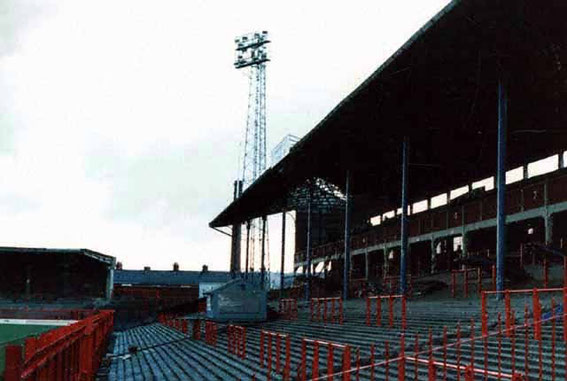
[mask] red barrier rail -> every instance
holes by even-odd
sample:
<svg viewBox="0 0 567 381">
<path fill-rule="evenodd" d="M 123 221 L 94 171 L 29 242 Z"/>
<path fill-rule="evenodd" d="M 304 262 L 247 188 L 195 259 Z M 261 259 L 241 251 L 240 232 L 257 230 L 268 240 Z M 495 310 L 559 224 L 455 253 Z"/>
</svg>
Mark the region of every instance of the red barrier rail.
<svg viewBox="0 0 567 381">
<path fill-rule="evenodd" d="M 310 317 L 311 321 L 327 322 L 334 323 L 343 324 L 344 320 L 343 302 L 341 297 L 332 297 L 330 298 L 312 298 L 310 305 Z"/>
<path fill-rule="evenodd" d="M 550 265 L 548 257 L 544 257 L 542 265 L 543 289 L 544 288 L 548 288 L 550 279 L 549 278 L 549 273 Z M 564 283 L 564 287 L 567 287 L 567 257 L 563 257 L 563 267 Z"/>
<path fill-rule="evenodd" d="M 227 328 L 228 342 L 228 352 L 234 354 L 238 356 L 242 359 L 246 359 L 246 328 L 242 326 L 234 325 L 230 324 Z"/>
<path fill-rule="evenodd" d="M 177 330 L 185 334 L 189 333 L 188 332 L 188 320 L 184 318 L 173 315 L 163 314 L 158 315 L 158 322 L 169 327 Z"/>
<path fill-rule="evenodd" d="M 64 326 L 47 332 L 37 337 L 26 338 L 24 345 L 6 345 L 6 349 L 4 381 L 42 380 L 93 380 L 102 357 L 106 351 L 107 340 L 113 326 L 114 311 L 104 310 L 68 326 Z"/>
<path fill-rule="evenodd" d="M 476 273 L 476 278 L 477 292 L 480 294 L 482 291 L 482 272 L 481 268 L 465 268 L 467 269 L 456 270 L 452 270 L 451 275 L 451 289 L 452 297 L 456 299 L 457 289 L 457 278 L 459 274 L 463 274 L 463 294 L 465 298 L 468 297 L 469 291 L 469 280 L 470 278 L 469 273 Z"/>
<path fill-rule="evenodd" d="M 478 336 L 474 320 L 470 320 L 470 338 L 462 337 L 460 323 L 456 328 L 456 338 L 449 344 L 446 326 L 443 331 L 442 346 L 433 347 L 433 338 L 430 330 L 427 348 L 420 348 L 417 338 L 414 353 L 406 353 L 407 349 L 404 334 L 400 336 L 400 351 L 397 357 L 389 359 L 389 344 L 385 342 L 384 361 L 374 362 L 374 347 L 371 345 L 370 364 L 363 366 L 357 365 L 333 374 L 321 376 L 314 372 L 313 380 L 327 380 L 336 377 L 359 377 L 362 371 L 369 372 L 371 381 L 375 381 L 377 371 L 384 371 L 377 378 L 388 380 L 390 367 L 396 366 L 398 370 L 397 381 L 404 381 L 408 375 L 415 379 L 426 370 L 429 381 L 453 379 L 469 381 L 476 379 L 509 379 L 515 381 L 527 380 L 526 375 L 535 374 L 534 379 L 558 379 L 556 368 L 556 358 L 560 347 L 557 343 L 557 326 L 563 319 L 563 325 L 567 324 L 567 312 L 559 308 L 553 297 L 550 302 L 550 312 L 544 316 L 536 317 L 530 321 L 528 304 L 524 309 L 524 322 L 516 324 L 516 311 L 510 309 L 510 328 L 503 328 L 500 312 L 498 316 L 498 323 L 496 329 Z M 550 328 L 545 335 L 540 335 L 534 354 L 534 345 L 529 341 L 530 331 L 540 330 L 543 323 L 549 324 Z M 567 359 L 567 335 L 563 334 L 563 346 Z M 497 355 L 488 362 L 489 353 L 497 348 Z M 302 345 L 302 364 L 305 364 L 306 349 Z M 563 302 L 567 304 L 567 287 L 563 292 Z M 537 368 L 530 371 L 530 367 L 535 361 Z M 510 290 L 510 293 L 523 290 Z M 313 356 L 319 353 L 314 350 Z M 541 310 L 541 305 L 535 308 Z M 449 363 L 448 358 L 454 359 Z M 555 291 L 548 288 L 548 292 Z M 523 356 L 518 355 L 523 351 Z"/>
<path fill-rule="evenodd" d="M 218 337 L 217 332 L 217 323 L 212 321 L 205 321 L 205 342 L 210 345 L 215 346 L 216 346 Z"/>
<path fill-rule="evenodd" d="M 201 319 L 191 319 L 191 320 L 181 317 L 177 317 L 165 314 L 160 314 L 158 317 L 158 321 L 162 324 L 166 326 L 179 331 L 185 334 L 189 334 L 189 321 L 193 322 L 191 332 L 193 340 L 201 340 L 202 334 L 202 328 Z M 205 321 L 205 342 L 211 345 L 216 345 L 218 335 L 217 334 L 217 324 L 212 321 Z"/>
<path fill-rule="evenodd" d="M 334 372 L 334 354 L 335 350 L 342 350 L 342 381 L 350 381 L 351 374 L 349 371 L 351 368 L 351 350 L 350 346 L 326 341 L 322 341 L 303 338 L 301 346 L 301 360 L 299 372 L 299 380 L 304 381 L 307 379 L 307 348 L 309 344 L 313 344 L 313 351 L 311 371 L 311 379 L 315 380 L 319 378 L 319 357 L 320 347 L 324 346 L 327 347 L 327 359 L 326 366 L 327 374 L 324 378 L 328 380 L 333 380 Z"/>
<path fill-rule="evenodd" d="M 403 295 L 387 295 L 383 296 L 372 296 L 366 298 L 366 325 L 371 326 L 371 320 L 375 320 L 377 326 L 382 326 L 382 301 L 386 299 L 388 308 L 388 323 L 390 328 L 394 327 L 394 300 L 400 300 L 401 304 L 401 313 L 400 320 L 402 329 L 406 329 L 407 322 L 406 321 L 406 297 Z M 375 307 L 374 312 L 372 306 L 372 300 L 375 300 Z M 373 311 L 375 314 L 375 319 L 372 319 Z"/>
<path fill-rule="evenodd" d="M 483 334 L 487 334 L 488 330 L 488 321 L 487 296 L 490 295 L 504 294 L 505 312 L 505 322 L 507 331 L 512 325 L 511 295 L 518 294 L 532 294 L 532 309 L 534 321 L 539 322 L 534 328 L 534 335 L 536 339 L 541 340 L 541 306 L 539 295 L 542 293 L 563 292 L 563 297 L 566 302 L 567 300 L 567 288 L 548 288 L 546 289 L 530 289 L 514 290 L 492 291 L 483 291 L 481 295 L 481 321 Z"/>
<path fill-rule="evenodd" d="M 192 338 L 195 340 L 200 340 L 201 338 L 201 320 L 195 320 L 193 321 L 192 332 Z"/>
<path fill-rule="evenodd" d="M 289 335 L 276 332 L 262 330 L 260 333 L 260 344 L 259 361 L 262 368 L 266 365 L 267 367 L 267 376 L 269 381 L 271 377 L 273 359 L 275 356 L 275 371 L 282 374 L 284 380 L 290 380 L 291 342 Z M 285 354 L 282 348 L 285 343 Z M 275 355 L 272 351 L 275 344 Z M 284 356 L 282 362 L 282 355 Z M 264 361 L 266 357 L 266 362 Z"/>
<path fill-rule="evenodd" d="M 297 320 L 298 316 L 298 314 L 297 299 L 280 299 L 279 302 L 279 313 L 283 315 L 285 319 L 292 320 Z"/>
<path fill-rule="evenodd" d="M 515 357 L 516 345 L 516 330 L 523 328 L 527 329 L 531 326 L 527 323 L 511 327 L 511 359 L 512 363 L 510 371 L 503 371 L 501 362 L 502 354 L 502 337 L 505 333 L 499 324 L 498 330 L 482 336 L 475 336 L 475 322 L 471 318 L 470 338 L 462 338 L 459 324 L 456 329 L 456 340 L 448 345 L 447 340 L 447 328 L 443 329 L 443 346 L 433 347 L 433 336 L 430 329 L 427 347 L 420 349 L 417 335 L 415 341 L 415 350 L 411 353 L 407 353 L 405 334 L 400 335 L 399 354 L 394 358 L 389 357 L 390 350 L 388 342 L 385 343 L 384 360 L 374 363 L 374 346 L 371 346 L 370 364 L 362 366 L 357 365 L 333 374 L 329 374 L 322 376 L 314 375 L 311 380 L 328 380 L 339 376 L 349 380 L 353 375 L 358 379 L 362 371 L 370 371 L 370 380 L 375 381 L 378 369 L 385 371 L 376 378 L 388 380 L 391 367 L 397 367 L 397 381 L 405 381 L 409 374 L 413 373 L 413 378 L 417 381 L 420 371 L 420 366 L 426 366 L 429 381 L 453 379 L 469 381 L 473 381 L 476 376 L 485 379 L 509 379 L 515 381 L 523 381 L 528 379 L 524 376 L 529 373 L 526 362 L 526 373 L 520 372 L 521 367 L 516 367 Z M 498 370 L 489 370 L 487 358 L 488 354 L 487 338 L 496 336 L 498 340 Z M 478 366 L 481 362 L 476 358 L 475 343 L 483 343 L 484 366 Z M 453 349 L 454 363 L 447 360 L 448 349 Z M 525 350 L 530 348 L 528 343 L 524 348 L 527 360 L 531 357 Z M 542 356 L 540 347 L 539 358 L 540 369 L 542 366 Z M 559 316 L 545 320 L 553 323 Z M 555 355 L 553 341 L 551 357 Z M 449 375 L 448 371 L 456 372 L 456 375 Z M 442 359 L 436 358 L 436 352 Z M 306 351 L 302 348 L 302 353 Z"/>
</svg>

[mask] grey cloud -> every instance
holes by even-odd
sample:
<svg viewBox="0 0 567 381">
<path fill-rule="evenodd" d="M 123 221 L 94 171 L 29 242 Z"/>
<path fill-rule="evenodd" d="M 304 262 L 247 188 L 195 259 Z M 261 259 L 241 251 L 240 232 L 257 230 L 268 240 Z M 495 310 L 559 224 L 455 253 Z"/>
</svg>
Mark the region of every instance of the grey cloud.
<svg viewBox="0 0 567 381">
<path fill-rule="evenodd" d="M 16 194 L 10 193 L 8 194 L 0 195 L 0 213 L 7 214 L 18 214 L 27 212 L 39 208 L 39 204 L 33 200 Z"/>
<path fill-rule="evenodd" d="M 91 177 L 110 184 L 111 199 L 106 212 L 107 218 L 114 220 L 128 220 L 154 228 L 166 228 L 181 234 L 187 234 L 187 229 L 203 229 L 207 224 L 209 219 L 229 201 L 231 184 L 219 184 L 219 179 L 231 176 L 227 173 L 235 169 L 215 167 L 215 159 L 218 164 L 219 146 L 213 142 L 196 142 L 188 145 L 176 145 L 169 143 L 157 144 L 137 157 L 125 157 L 110 145 L 99 145 L 91 150 L 87 160 L 87 174 Z"/>
<path fill-rule="evenodd" d="M 0 40 L 0 57 L 9 54 L 18 48 L 21 37 L 24 30 L 33 24 L 41 15 L 45 15 L 54 10 L 54 4 L 48 0 L 5 0 L 0 2 L 0 34 L 2 37 Z"/>
</svg>

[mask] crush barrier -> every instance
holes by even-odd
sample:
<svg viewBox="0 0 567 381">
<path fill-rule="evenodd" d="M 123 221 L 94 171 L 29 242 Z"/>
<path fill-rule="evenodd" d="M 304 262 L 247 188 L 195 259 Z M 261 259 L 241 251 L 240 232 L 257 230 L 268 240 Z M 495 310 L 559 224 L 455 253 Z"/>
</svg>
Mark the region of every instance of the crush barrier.
<svg viewBox="0 0 567 381">
<path fill-rule="evenodd" d="M 216 346 L 218 339 L 218 326 L 216 322 L 207 320 L 195 319 L 190 320 L 182 317 L 177 317 L 165 315 L 158 316 L 158 321 L 162 324 L 185 334 L 189 334 L 189 321 L 193 322 L 191 332 L 193 340 L 201 340 L 202 336 L 202 321 L 204 321 L 204 341 L 210 345 Z M 245 330 L 244 332 L 244 341 L 245 339 Z"/>
<path fill-rule="evenodd" d="M 290 299 L 280 299 L 279 302 L 279 313 L 282 314 L 285 319 L 290 320 L 297 320 L 298 316 L 298 312 L 297 299 L 292 299 L 288 298 Z"/>
<path fill-rule="evenodd" d="M 544 257 L 542 265 L 543 288 L 548 288 L 549 286 L 550 281 L 549 277 L 550 263 L 549 259 L 546 257 Z M 563 263 L 564 287 L 567 287 L 567 257 L 563 257 Z"/>
<path fill-rule="evenodd" d="M 420 343 L 418 334 L 413 342 L 407 341 L 404 334 L 400 335 L 399 352 L 390 358 L 389 345 L 386 341 L 384 360 L 375 361 L 374 346 L 371 347 L 370 364 L 362 366 L 358 366 L 330 375 L 311 378 L 315 380 L 326 380 L 335 377 L 345 377 L 348 372 L 352 378 L 358 378 L 362 371 L 370 372 L 370 380 L 380 379 L 404 381 L 408 379 L 416 380 L 426 372 L 429 381 L 438 380 L 459 380 L 470 381 L 482 379 L 491 379 L 521 381 L 530 379 L 543 380 L 557 380 L 565 378 L 565 368 L 557 368 L 557 360 L 567 359 L 567 333 L 560 334 L 561 326 L 566 327 L 567 321 L 567 314 L 558 301 L 552 297 L 545 306 L 537 299 L 535 308 L 541 311 L 531 314 L 529 305 L 524 305 L 522 314 L 510 308 L 510 324 L 507 328 L 502 313 L 498 312 L 496 326 L 484 332 L 482 327 L 480 331 L 472 318 L 467 333 L 459 323 L 449 336 L 447 327 L 443 328 L 442 345 L 434 345 L 431 329 L 426 344 Z M 563 292 L 563 303 L 567 302 L 567 287 Z M 543 326 L 547 330 L 542 334 Z"/>
<path fill-rule="evenodd" d="M 534 321 L 538 322 L 542 322 L 542 310 L 541 299 L 542 295 L 553 293 L 559 294 L 558 297 L 563 299 L 563 306 L 567 305 L 567 288 L 528 289 L 516 290 L 492 291 L 483 291 L 481 295 L 481 321 L 483 334 L 488 333 L 489 315 L 488 300 L 491 295 L 503 295 L 505 311 L 504 320 L 507 331 L 512 325 L 512 297 L 517 296 L 522 296 L 526 300 L 530 300 L 531 304 L 531 311 Z M 541 323 L 537 323 L 534 332 L 538 340 L 541 334 Z M 565 334 L 567 339 L 567 328 Z"/>
<path fill-rule="evenodd" d="M 366 317 L 365 321 L 366 325 L 370 326 L 372 321 L 375 321 L 376 326 L 382 326 L 382 304 L 384 300 L 387 302 L 388 314 L 388 326 L 393 329 L 394 325 L 394 303 L 396 300 L 400 301 L 400 315 L 399 317 L 401 329 L 405 330 L 407 325 L 406 312 L 406 297 L 403 295 L 385 295 L 383 296 L 372 296 L 366 298 Z M 372 304 L 376 304 L 373 310 Z M 375 303 L 371 302 L 375 301 Z"/>
<path fill-rule="evenodd" d="M 537 265 L 541 266 L 542 286 L 544 288 L 549 288 L 550 279 L 549 274 L 550 267 L 554 265 L 553 260 L 554 255 L 551 255 L 546 253 L 542 256 L 538 255 L 538 243 L 531 251 L 524 243 L 520 247 L 520 266 L 523 267 L 528 264 L 525 258 L 526 256 L 526 252 L 531 255 L 531 266 L 535 266 Z M 563 278 L 564 280 L 563 287 L 567 287 L 567 256 L 564 256 L 562 261 L 563 271 Z M 555 250 L 550 247 L 551 251 L 559 251 L 565 253 L 565 242 L 563 238 L 560 238 L 559 250 Z M 541 243 L 539 243 L 540 246 L 546 246 Z M 560 264 L 556 262 L 555 265 Z"/>
<path fill-rule="evenodd" d="M 312 298 L 310 305 L 310 320 L 314 322 L 334 323 L 343 324 L 344 318 L 343 301 L 341 297 L 332 297 L 328 298 Z"/>
<path fill-rule="evenodd" d="M 289 335 L 270 331 L 262 330 L 260 333 L 260 342 L 259 361 L 262 368 L 267 367 L 267 372 L 268 380 L 270 380 L 274 362 L 275 364 L 275 372 L 282 374 L 284 380 L 290 380 L 291 342 Z M 281 346 L 285 344 L 285 351 Z"/>
<path fill-rule="evenodd" d="M 164 325 L 179 331 L 185 334 L 189 333 L 188 332 L 188 323 L 187 319 L 177 317 L 173 315 L 160 314 L 158 317 L 158 322 Z"/>
<path fill-rule="evenodd" d="M 9 381 L 38 380 L 93 380 L 99 367 L 102 357 L 106 351 L 108 337 L 113 327 L 114 311 L 108 310 L 103 310 L 68 326 L 64 326 L 47 332 L 37 337 L 30 337 L 26 339 L 23 345 L 6 345 L 4 380 Z"/>
<path fill-rule="evenodd" d="M 462 283 L 463 287 L 463 295 L 466 299 L 469 295 L 469 289 L 472 284 L 476 283 L 476 290 L 479 295 L 482 291 L 482 271 L 480 267 L 478 268 L 469 268 L 451 271 L 451 293 L 453 298 L 457 298 L 457 289 L 458 279 L 459 275 L 462 275 L 463 281 Z M 476 282 L 470 282 L 474 279 Z"/>
<path fill-rule="evenodd" d="M 227 326 L 227 334 L 228 338 L 227 342 L 228 348 L 228 352 L 234 354 L 238 356 L 242 359 L 246 359 L 246 343 L 247 345 L 246 336 L 246 328 L 242 326 L 234 325 L 231 324 Z"/>
<path fill-rule="evenodd" d="M 200 340 L 201 338 L 201 320 L 195 320 L 193 321 L 192 332 L 192 338 L 195 340 Z"/>
<path fill-rule="evenodd" d="M 218 338 L 218 327 L 216 322 L 210 321 L 206 320 L 208 321 L 205 321 L 205 342 L 210 345 L 215 346 L 216 346 Z"/>
<path fill-rule="evenodd" d="M 326 366 L 327 374 L 322 378 L 326 380 L 333 380 L 335 376 L 334 370 L 335 366 L 335 351 L 342 351 L 342 358 L 341 363 L 342 371 L 337 379 L 341 379 L 344 381 L 350 381 L 351 377 L 351 372 L 349 371 L 351 367 L 351 347 L 347 345 L 324 341 L 303 338 L 301 345 L 301 361 L 299 371 L 299 380 L 303 381 L 307 380 L 308 373 L 311 375 L 311 380 L 319 379 L 319 361 L 321 348 L 325 348 L 327 352 Z M 308 347 L 312 346 L 312 353 L 311 372 L 308 372 L 307 367 L 308 366 L 307 357 Z"/>
</svg>

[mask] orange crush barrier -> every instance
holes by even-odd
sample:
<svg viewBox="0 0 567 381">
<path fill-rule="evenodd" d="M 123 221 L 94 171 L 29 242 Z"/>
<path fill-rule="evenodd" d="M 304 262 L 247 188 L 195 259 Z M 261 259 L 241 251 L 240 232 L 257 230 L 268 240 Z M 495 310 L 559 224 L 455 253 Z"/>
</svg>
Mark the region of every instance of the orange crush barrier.
<svg viewBox="0 0 567 381">
<path fill-rule="evenodd" d="M 477 292 L 480 294 L 482 291 L 482 272 L 481 268 L 465 268 L 467 269 L 456 270 L 452 270 L 451 275 L 451 289 L 452 297 L 456 299 L 457 287 L 457 276 L 462 273 L 463 277 L 463 294 L 465 298 L 468 297 L 469 291 L 469 273 L 476 273 Z"/>
<path fill-rule="evenodd" d="M 298 374 L 299 380 L 305 380 L 309 373 L 306 369 L 307 363 L 307 343 L 313 343 L 311 380 L 331 380 L 335 377 L 345 380 L 358 379 L 361 371 L 370 371 L 370 380 L 388 378 L 390 369 L 398 369 L 397 380 L 405 381 L 406 377 L 417 378 L 419 371 L 427 374 L 430 381 L 452 379 L 471 381 L 475 379 L 506 379 L 514 381 L 527 381 L 526 375 L 536 373 L 536 379 L 558 379 L 555 359 L 562 349 L 555 340 L 561 340 L 557 327 L 561 324 L 567 328 L 567 311 L 561 311 L 555 298 L 551 298 L 549 308 L 544 315 L 539 294 L 546 292 L 562 292 L 562 302 L 567 306 L 567 288 L 557 289 L 507 290 L 505 298 L 510 299 L 510 295 L 522 293 L 526 293 L 532 300 L 534 312 L 530 320 L 528 304 L 524 305 L 524 322 L 516 323 L 516 312 L 511 301 L 505 301 L 510 322 L 504 329 L 502 315 L 498 313 L 498 325 L 488 333 L 488 327 L 483 327 L 480 336 L 474 319 L 470 319 L 470 337 L 463 337 L 460 323 L 456 328 L 456 337 L 449 339 L 446 326 L 443 330 L 442 345 L 433 346 L 433 335 L 430 329 L 428 344 L 420 347 L 419 334 L 415 334 L 415 351 L 408 350 L 404 332 L 400 336 L 399 353 L 393 358 L 389 357 L 389 343 L 385 342 L 384 358 L 375 363 L 374 351 L 375 347 L 371 346 L 370 364 L 362 366 L 357 362 L 355 366 L 351 366 L 349 356 L 348 367 L 343 363 L 342 371 L 332 374 L 327 364 L 327 375 L 319 375 L 320 349 L 326 342 L 304 339 L 301 349 L 301 362 Z M 497 341 L 498 353 L 494 356 L 489 349 L 489 337 Z M 529 341 L 530 329 L 539 342 L 536 347 Z M 550 325 L 551 334 L 542 335 L 543 323 Z M 503 353 L 502 349 L 504 338 L 511 354 Z M 563 334 L 563 345 L 567 344 L 566 328 Z M 549 355 L 551 364 L 543 360 Z M 485 292 L 484 300 L 487 294 L 496 294 L 493 292 Z M 489 355 L 494 357 L 488 362 Z M 544 348 L 547 353 L 544 357 Z M 331 359 L 328 364 L 333 364 Z"/>
<path fill-rule="evenodd" d="M 273 359 L 271 358 L 275 357 L 275 369 L 276 373 L 282 373 L 284 380 L 290 380 L 291 342 L 289 335 L 270 331 L 262 330 L 260 333 L 260 342 L 259 361 L 262 368 L 267 364 L 267 376 L 269 381 L 271 377 Z M 282 344 L 285 344 L 285 353 L 283 353 Z M 282 353 L 283 355 L 283 366 L 281 363 Z M 275 344 L 275 355 L 273 352 L 273 347 Z"/>
<path fill-rule="evenodd" d="M 185 334 L 189 334 L 189 320 L 182 317 L 175 317 L 175 315 L 161 314 L 157 317 L 159 322 L 164 325 L 177 330 Z M 218 328 L 216 323 L 212 321 L 205 321 L 205 342 L 216 347 L 218 336 L 217 332 Z M 192 319 L 192 329 L 191 333 L 194 340 L 201 340 L 202 336 L 202 326 L 201 319 Z M 245 331 L 244 334 L 244 341 L 245 337 Z"/>
<path fill-rule="evenodd" d="M 229 324 L 227 327 L 227 332 L 228 338 L 227 342 L 228 348 L 228 352 L 236 355 L 243 359 L 247 358 L 246 357 L 246 328 L 242 326 L 235 325 Z"/>
<path fill-rule="evenodd" d="M 541 322 L 542 318 L 541 311 L 541 305 L 539 295 L 543 293 L 563 292 L 563 297 L 564 301 L 567 301 L 567 288 L 557 288 L 537 289 L 532 289 L 513 290 L 493 291 L 483 291 L 481 295 L 481 322 L 483 335 L 488 333 L 488 321 L 487 296 L 490 295 L 504 294 L 505 312 L 505 325 L 508 333 L 512 325 L 513 317 L 511 305 L 511 295 L 518 294 L 532 294 L 532 306 L 533 318 L 535 323 L 534 328 L 534 338 L 541 341 Z"/>
<path fill-rule="evenodd" d="M 453 379 L 469 381 L 473 381 L 481 377 L 500 380 L 507 379 L 514 381 L 524 381 L 528 379 L 512 365 L 512 372 L 503 372 L 500 366 L 498 371 L 489 370 L 486 359 L 483 367 L 478 360 L 478 355 L 475 351 L 475 343 L 486 342 L 487 336 L 475 336 L 475 321 L 471 319 L 470 338 L 461 337 L 460 325 L 457 325 L 457 331 L 456 340 L 450 344 L 447 343 L 447 330 L 445 326 L 443 336 L 443 345 L 434 348 L 432 330 L 429 331 L 429 339 L 427 345 L 420 348 L 417 334 L 415 338 L 415 350 L 411 353 L 407 350 L 405 334 L 400 335 L 399 352 L 396 357 L 390 358 L 389 343 L 385 341 L 385 354 L 383 359 L 376 362 L 374 360 L 374 346 L 371 346 L 370 364 L 361 367 L 357 362 L 356 366 L 344 366 L 340 372 L 319 376 L 318 369 L 318 356 L 317 346 L 313 351 L 313 368 L 311 381 L 320 380 L 331 380 L 335 377 L 340 377 L 344 380 L 359 379 L 361 372 L 370 371 L 370 380 L 381 379 L 389 380 L 390 369 L 397 369 L 397 377 L 392 377 L 391 380 L 405 381 L 412 372 L 414 376 L 409 378 L 418 379 L 419 369 L 423 366 L 422 371 L 426 371 L 430 381 Z M 302 345 L 302 358 L 300 380 L 305 380 L 303 368 L 305 363 L 306 352 L 305 345 Z M 455 350 L 456 363 L 447 362 L 447 354 L 449 347 Z M 497 335 L 500 341 L 504 333 L 501 329 L 491 332 L 489 336 Z M 514 353 L 516 341 L 514 337 L 511 341 L 512 353 Z M 486 344 L 484 350 L 485 360 L 488 353 Z M 516 326 L 510 329 L 514 334 Z M 457 374 L 448 374 L 448 370 Z M 499 354 L 498 363 L 502 361 Z M 384 373 L 379 373 L 380 369 Z M 467 356 L 463 356 L 466 352 Z"/>
<path fill-rule="evenodd" d="M 401 315 L 400 317 L 402 329 L 406 329 L 407 322 L 406 321 L 406 297 L 403 295 L 385 295 L 381 296 L 372 296 L 366 298 L 366 325 L 371 326 L 371 320 L 375 320 L 377 326 L 382 326 L 382 301 L 387 299 L 388 311 L 388 323 L 390 328 L 394 327 L 394 300 L 401 300 Z M 373 310 L 372 305 L 372 300 L 375 300 L 375 307 L 374 311 L 376 318 L 372 319 Z"/>
<path fill-rule="evenodd" d="M 216 322 L 210 321 L 206 320 L 208 321 L 205 321 L 205 342 L 210 345 L 215 346 L 216 346 L 217 342 L 218 335 L 217 334 L 217 326 Z"/>
<path fill-rule="evenodd" d="M 350 381 L 351 373 L 349 371 L 351 368 L 351 346 L 325 341 L 315 340 L 304 338 L 303 337 L 301 347 L 301 360 L 299 372 L 299 380 L 304 381 L 307 379 L 307 349 L 310 344 L 313 346 L 313 351 L 311 371 L 311 380 L 315 380 L 319 378 L 319 350 L 321 346 L 327 346 L 327 362 L 326 367 L 327 371 L 327 375 L 321 378 L 327 380 L 333 380 L 334 372 L 334 362 L 335 350 L 342 350 L 342 381 Z"/>
<path fill-rule="evenodd" d="M 4 377 L 4 381 L 43 380 L 52 379 L 71 380 L 75 379 L 88 380 L 94 379 L 102 358 L 107 348 L 107 340 L 113 327 L 114 311 L 110 310 L 103 310 L 91 316 L 67 326 L 61 327 L 44 333 L 37 337 L 26 338 L 24 345 L 9 345 L 5 347 L 6 352 Z"/>
<path fill-rule="evenodd" d="M 310 305 L 310 321 L 328 322 L 333 323 L 343 324 L 344 320 L 343 302 L 341 297 L 331 297 L 329 298 L 312 298 Z"/>
<path fill-rule="evenodd" d="M 297 299 L 280 299 L 279 302 L 279 313 L 283 315 L 285 319 L 292 320 L 297 320 L 298 316 L 298 314 Z"/>
<path fill-rule="evenodd" d="M 195 340 L 200 340 L 201 338 L 201 320 L 195 320 L 193 321 L 192 332 L 192 338 Z"/>
<path fill-rule="evenodd" d="M 186 334 L 188 333 L 188 320 L 184 318 L 173 315 L 163 314 L 158 315 L 158 322 L 162 324 Z"/>
</svg>

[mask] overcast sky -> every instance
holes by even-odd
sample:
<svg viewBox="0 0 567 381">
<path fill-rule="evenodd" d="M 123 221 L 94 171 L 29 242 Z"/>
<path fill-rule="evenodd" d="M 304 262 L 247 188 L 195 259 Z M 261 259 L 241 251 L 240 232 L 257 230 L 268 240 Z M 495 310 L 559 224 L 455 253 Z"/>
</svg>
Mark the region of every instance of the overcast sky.
<svg viewBox="0 0 567 381">
<path fill-rule="evenodd" d="M 217 270 L 229 269 L 229 238 L 208 228 L 208 222 L 230 202 L 244 128 L 248 86 L 246 76 L 233 68 L 234 36 L 257 30 L 269 30 L 272 42 L 267 74 L 268 151 L 288 132 L 301 137 L 448 2 L 444 0 L 298 1 L 274 1 L 120 0 L 3 0 L 0 7 L 0 246 L 85 247 L 115 256 L 128 268 L 140 268 L 169 269 L 175 260 L 185 269 L 200 269 L 204 263 Z M 279 217 L 270 221 L 272 270 L 279 270 Z M 292 257 L 290 245 L 287 269 L 291 270 Z"/>
</svg>

